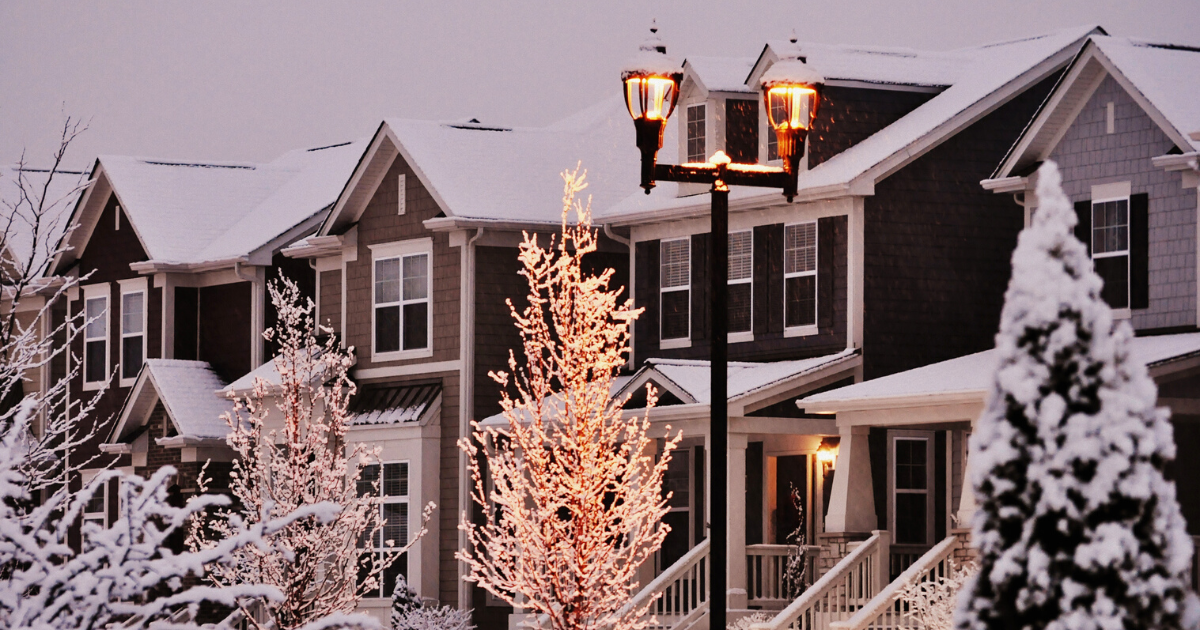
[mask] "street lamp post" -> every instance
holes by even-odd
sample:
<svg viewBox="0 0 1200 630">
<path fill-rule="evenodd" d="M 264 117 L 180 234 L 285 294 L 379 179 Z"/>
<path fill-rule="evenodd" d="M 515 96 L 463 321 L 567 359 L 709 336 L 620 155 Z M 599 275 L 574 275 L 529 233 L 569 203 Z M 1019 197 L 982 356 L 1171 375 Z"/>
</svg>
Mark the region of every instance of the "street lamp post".
<svg viewBox="0 0 1200 630">
<path fill-rule="evenodd" d="M 790 204 L 796 194 L 799 161 L 803 154 L 805 140 L 819 104 L 823 78 L 807 66 L 803 57 L 781 59 L 764 74 L 761 82 L 769 121 L 777 137 L 783 168 L 735 164 L 720 150 L 706 162 L 675 165 L 657 163 L 657 152 L 661 149 L 666 124 L 677 103 L 682 75 L 679 64 L 669 60 L 653 26 L 652 35 L 622 72 L 623 92 L 637 132 L 637 145 L 641 152 L 641 186 L 648 195 L 658 181 L 710 184 L 712 249 L 709 261 L 710 299 L 710 439 L 711 443 L 709 628 L 723 630 L 727 624 L 728 472 L 727 360 L 728 197 L 729 185 L 780 188 Z"/>
</svg>

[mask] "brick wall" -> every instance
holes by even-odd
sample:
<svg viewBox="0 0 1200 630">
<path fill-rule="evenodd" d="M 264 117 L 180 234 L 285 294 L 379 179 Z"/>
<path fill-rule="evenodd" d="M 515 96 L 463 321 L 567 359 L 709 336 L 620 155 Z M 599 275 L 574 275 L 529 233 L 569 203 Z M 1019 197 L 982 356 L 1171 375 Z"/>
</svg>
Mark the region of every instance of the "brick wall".
<svg viewBox="0 0 1200 630">
<path fill-rule="evenodd" d="M 1175 145 L 1110 75 L 1106 77 L 1049 156 L 1057 162 L 1063 177 L 1063 189 L 1073 202 L 1090 199 L 1092 184 L 1129 181 L 1132 194 L 1145 193 L 1149 195 L 1149 255 L 1150 297 L 1149 308 L 1134 310 L 1132 324 L 1138 330 L 1196 325 L 1196 213 L 1197 195 L 1193 189 L 1181 189 L 1181 172 L 1167 172 L 1152 165 L 1150 159 L 1167 153 Z M 1114 105 L 1114 134 L 1107 134 L 1107 105 L 1111 101 Z"/>
</svg>

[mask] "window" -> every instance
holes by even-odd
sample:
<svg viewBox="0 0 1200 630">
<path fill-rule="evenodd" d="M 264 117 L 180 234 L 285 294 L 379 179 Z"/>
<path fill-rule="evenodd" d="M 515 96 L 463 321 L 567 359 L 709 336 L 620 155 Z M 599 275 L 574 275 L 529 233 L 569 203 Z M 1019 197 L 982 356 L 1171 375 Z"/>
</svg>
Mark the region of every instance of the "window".
<svg viewBox="0 0 1200 630">
<path fill-rule="evenodd" d="M 133 290 L 123 283 L 121 297 L 121 355 L 120 372 L 121 386 L 129 386 L 137 376 L 145 359 L 146 295 L 144 279 L 137 279 L 142 281 Z"/>
<path fill-rule="evenodd" d="M 688 339 L 690 330 L 690 239 L 665 240 L 661 242 L 661 310 L 661 340 Z"/>
<path fill-rule="evenodd" d="M 379 246 L 374 253 L 374 301 L 373 318 L 375 354 L 399 353 L 399 358 L 406 356 L 427 356 L 431 353 L 430 332 L 432 326 L 431 291 L 430 282 L 431 242 L 428 238 L 417 241 Z"/>
<path fill-rule="evenodd" d="M 893 522 L 894 544 L 930 545 L 930 531 L 932 524 L 930 514 L 932 509 L 930 479 L 932 468 L 930 459 L 931 440 L 925 437 L 895 437 L 892 442 L 893 480 Z"/>
<path fill-rule="evenodd" d="M 687 107 L 687 132 L 686 136 L 687 148 L 687 162 L 704 162 L 706 158 L 705 136 L 706 130 L 706 113 L 704 104 L 698 104 Z"/>
<path fill-rule="evenodd" d="M 671 496 L 667 503 L 668 511 L 661 520 L 671 528 L 661 547 L 659 562 L 662 569 L 670 567 L 692 547 L 691 535 L 691 476 L 690 449 L 682 448 L 675 450 L 667 464 L 667 469 L 663 477 L 662 491 L 664 498 L 669 491 Z"/>
<path fill-rule="evenodd" d="M 108 284 L 85 287 L 84 326 L 84 362 L 83 369 L 85 386 L 91 385 L 98 387 L 107 381 L 108 371 Z"/>
<path fill-rule="evenodd" d="M 767 160 L 772 161 L 780 159 L 777 134 L 769 122 L 770 118 L 768 118 L 766 127 L 767 143 Z M 771 116 L 776 120 L 781 120 L 787 117 L 787 113 L 784 107 L 782 99 L 770 99 L 772 109 Z"/>
<path fill-rule="evenodd" d="M 1092 254 L 1095 270 L 1104 281 L 1102 296 L 1111 308 L 1128 308 L 1130 304 L 1129 280 L 1130 276 L 1130 261 L 1129 198 L 1101 201 L 1092 203 Z"/>
<path fill-rule="evenodd" d="M 816 222 L 810 222 L 785 226 L 784 268 L 785 298 L 785 322 L 786 328 L 797 330 L 810 327 L 815 331 L 817 298 L 817 226 Z"/>
<path fill-rule="evenodd" d="M 752 331 L 753 269 L 753 232 L 748 230 L 729 234 L 728 267 L 728 333 L 748 333 Z"/>
<path fill-rule="evenodd" d="M 380 496 L 383 501 L 380 508 L 383 525 L 370 542 L 371 554 L 381 561 L 390 556 L 395 556 L 409 541 L 409 462 L 395 462 L 364 466 L 361 471 L 357 486 L 359 496 Z M 398 575 L 408 577 L 407 554 L 402 554 L 383 572 L 377 597 L 391 597 Z"/>
<path fill-rule="evenodd" d="M 101 528 L 106 527 L 107 523 L 106 503 L 107 487 L 108 483 L 100 483 L 94 487 L 94 492 L 87 503 L 84 508 L 83 521 L 86 523 L 95 523 Z"/>
</svg>

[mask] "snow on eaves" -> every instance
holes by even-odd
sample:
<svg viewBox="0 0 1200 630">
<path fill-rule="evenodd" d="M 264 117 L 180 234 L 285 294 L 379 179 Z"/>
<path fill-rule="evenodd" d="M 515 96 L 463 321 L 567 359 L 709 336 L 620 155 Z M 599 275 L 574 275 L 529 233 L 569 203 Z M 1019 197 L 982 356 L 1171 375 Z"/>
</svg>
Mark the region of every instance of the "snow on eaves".
<svg viewBox="0 0 1200 630">
<path fill-rule="evenodd" d="M 1134 86 L 1184 137 L 1200 130 L 1200 50 L 1140 42 L 1124 38 L 1093 35 L 1092 40 L 1099 49 Z M 1189 139 L 1191 147 L 1179 147 L 1184 150 L 1200 150 L 1200 139 Z"/>
<path fill-rule="evenodd" d="M 928 400 L 932 403 L 939 397 L 962 395 L 978 396 L 981 402 L 991 388 L 997 365 L 997 353 L 993 349 L 866 381 L 803 398 L 800 402 L 801 407 L 809 411 L 820 411 L 824 405 L 837 404 L 842 407 L 851 404 L 869 405 L 873 401 L 884 401 L 893 399 Z M 1130 347 L 1131 357 L 1150 368 L 1200 354 L 1200 333 L 1182 333 L 1178 334 L 1133 338 Z"/>
<path fill-rule="evenodd" d="M 838 80 L 910 86 L 942 87 L 954 84 L 973 60 L 973 48 L 948 51 L 920 51 L 904 48 L 893 48 L 799 42 L 795 44 L 785 40 L 767 41 L 767 46 L 776 51 L 788 51 L 798 46 L 808 65 L 824 76 L 826 80 Z"/>
<path fill-rule="evenodd" d="M 145 246 L 151 262 L 184 264 L 209 262 L 245 257 L 327 208 L 336 200 L 366 147 L 365 140 L 325 148 L 293 151 L 265 164 L 220 162 L 202 163 L 157 160 L 120 156 L 102 156 L 98 159 L 135 231 Z"/>
<path fill-rule="evenodd" d="M 148 359 L 143 367 L 168 414 L 175 422 L 180 434 L 185 437 L 210 438 L 224 438 L 228 433 L 229 427 L 221 415 L 231 411 L 233 406 L 231 401 L 219 397 L 216 393 L 224 384 L 207 362 L 164 359 Z"/>
<path fill-rule="evenodd" d="M 37 199 L 27 200 L 22 199 L 18 177 L 26 182 L 26 190 L 40 196 L 50 176 L 49 170 L 30 167 L 19 170 L 17 166 L 0 167 L 0 216 L 4 217 L 0 224 L 0 239 L 4 240 L 3 247 L 19 260 L 27 260 L 36 244 L 32 269 L 37 269 L 47 262 L 49 250 L 54 249 L 68 226 L 71 212 L 87 180 L 87 173 L 76 171 L 58 171 L 51 180 L 43 201 L 43 215 L 39 228 L 41 232 L 37 237 L 38 243 L 34 244 L 34 209 Z"/>
<path fill-rule="evenodd" d="M 705 56 L 690 56 L 685 60 L 684 67 L 698 78 L 709 91 L 730 92 L 758 92 L 757 86 L 749 86 L 744 83 L 756 60 L 750 57 L 744 58 L 711 57 Z"/>
</svg>

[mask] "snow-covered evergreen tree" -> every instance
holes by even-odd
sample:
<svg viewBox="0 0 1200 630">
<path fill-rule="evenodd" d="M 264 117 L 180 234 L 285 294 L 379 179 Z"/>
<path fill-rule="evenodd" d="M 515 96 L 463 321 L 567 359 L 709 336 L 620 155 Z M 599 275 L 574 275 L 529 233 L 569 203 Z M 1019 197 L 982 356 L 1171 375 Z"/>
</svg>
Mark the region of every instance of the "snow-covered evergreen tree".
<svg viewBox="0 0 1200 630">
<path fill-rule="evenodd" d="M 991 397 L 971 439 L 971 478 L 979 503 L 972 533 L 980 555 L 980 572 L 960 598 L 956 625 L 961 629 L 1165 629 L 1197 627 L 1198 609 L 1186 578 L 1193 550 L 1171 483 L 1164 479 L 1163 470 L 1176 454 L 1167 412 L 1156 408 L 1156 389 L 1144 366 L 1129 357 L 1131 330 L 1124 322 L 1114 328 L 1112 312 L 1100 298 L 1102 284 L 1084 247 L 1071 233 L 1076 219 L 1055 165 L 1048 162 L 1040 168 L 1033 225 L 1020 235 L 996 344 L 999 360 Z"/>
<path fill-rule="evenodd" d="M 391 630 L 472 630 L 471 610 L 461 610 L 448 606 L 423 606 L 419 595 L 409 587 L 404 576 L 400 575 L 397 580 L 392 599 Z"/>
</svg>

